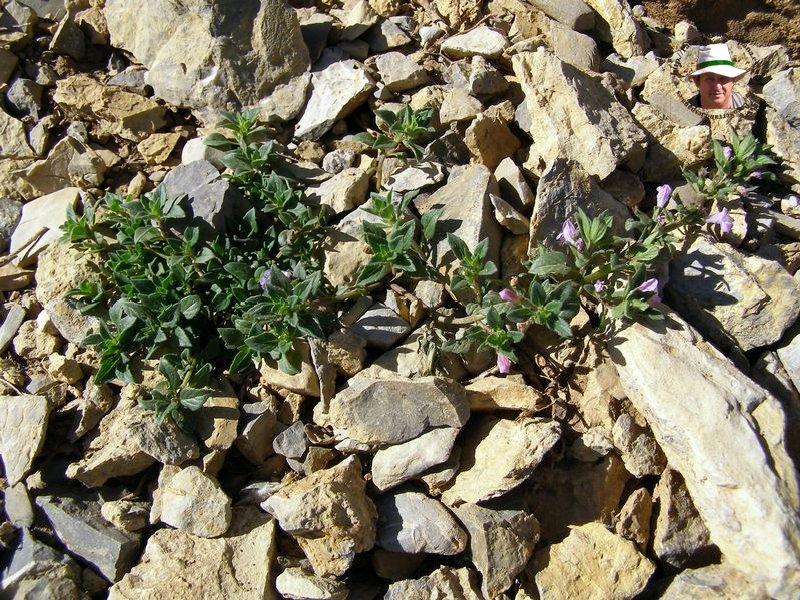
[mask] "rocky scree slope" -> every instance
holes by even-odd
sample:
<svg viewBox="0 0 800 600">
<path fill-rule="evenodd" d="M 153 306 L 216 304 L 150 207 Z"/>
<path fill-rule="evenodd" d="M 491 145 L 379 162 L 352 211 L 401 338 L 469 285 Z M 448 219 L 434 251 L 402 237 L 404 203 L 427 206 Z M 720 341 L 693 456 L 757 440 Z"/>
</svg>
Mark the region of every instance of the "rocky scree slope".
<svg viewBox="0 0 800 600">
<path fill-rule="evenodd" d="M 634 598 L 790 598 L 798 585 L 800 534 L 796 469 L 800 340 L 798 169 L 800 165 L 800 70 L 783 49 L 729 42 L 736 61 L 750 70 L 739 86 L 750 104 L 735 114 L 702 114 L 686 106 L 697 45 L 708 39 L 686 21 L 669 30 L 625 2 L 607 0 L 396 3 L 384 0 L 290 7 L 278 1 L 203 0 L 187 6 L 164 2 L 10 0 L 2 3 L 0 65 L 5 110 L 0 111 L 0 228 L 6 249 L 0 268 L 2 294 L 0 450 L 4 464 L 2 593 L 21 598 Z M 65 293 L 94 272 L 89 256 L 57 241 L 69 207 L 85 209 L 110 190 L 138 197 L 162 183 L 214 228 L 235 217 L 242 195 L 225 177 L 220 153 L 202 143 L 224 111 L 255 107 L 307 192 L 336 215 L 324 264 L 328 281 L 346 284 L 370 255 L 356 235 L 371 190 L 420 191 L 412 209 L 421 216 L 434 205 L 473 250 L 483 237 L 507 281 L 538 243 L 558 247 L 562 223 L 581 209 L 592 215 L 607 209 L 621 221 L 635 208 L 652 209 L 658 185 L 682 185 L 681 167 L 696 171 L 711 159 L 711 140 L 753 130 L 782 160 L 782 185 L 756 185 L 729 196 L 731 231 L 708 227 L 659 273 L 665 321 L 627 324 L 603 337 L 592 333 L 592 316 L 582 312 L 571 325 L 579 334 L 567 341 L 534 328 L 509 373 L 500 372 L 491 352 L 451 357 L 445 376 L 431 374 L 422 345 L 431 312 L 448 298 L 446 290 L 427 281 L 407 290 L 390 287 L 342 304 L 339 329 L 309 347 L 299 374 L 289 376 L 264 361 L 251 377 L 230 377 L 199 411 L 196 433 L 189 435 L 138 406 L 144 388 L 116 381 L 94 384 L 98 354 L 80 343 L 98 322 L 79 314 Z M 436 134 L 419 161 L 385 160 L 376 173 L 374 153 L 351 136 L 375 125 L 373 108 L 432 108 Z"/>
</svg>

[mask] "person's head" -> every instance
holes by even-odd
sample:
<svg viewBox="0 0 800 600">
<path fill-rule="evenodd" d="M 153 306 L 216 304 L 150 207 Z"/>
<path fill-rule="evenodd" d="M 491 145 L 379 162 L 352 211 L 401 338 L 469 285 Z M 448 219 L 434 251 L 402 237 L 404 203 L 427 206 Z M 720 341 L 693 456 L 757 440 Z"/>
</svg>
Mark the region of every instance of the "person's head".
<svg viewBox="0 0 800 600">
<path fill-rule="evenodd" d="M 732 93 L 733 83 L 739 79 L 746 71 L 736 67 L 732 61 L 726 44 L 711 44 L 700 48 L 696 70 L 689 75 L 699 90 L 701 107 L 708 109 L 724 109 L 732 107 Z"/>
</svg>

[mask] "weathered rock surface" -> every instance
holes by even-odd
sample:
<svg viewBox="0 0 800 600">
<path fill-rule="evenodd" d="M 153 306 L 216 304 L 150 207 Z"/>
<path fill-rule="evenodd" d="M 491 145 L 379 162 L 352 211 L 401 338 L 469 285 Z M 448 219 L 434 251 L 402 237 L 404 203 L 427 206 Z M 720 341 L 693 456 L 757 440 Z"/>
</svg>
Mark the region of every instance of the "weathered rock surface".
<svg viewBox="0 0 800 600">
<path fill-rule="evenodd" d="M 387 494 L 376 501 L 376 507 L 378 514 L 376 544 L 386 550 L 413 554 L 426 553 L 453 555 L 460 553 L 467 545 L 467 535 L 442 503 L 419 492 L 410 491 Z"/>
<path fill-rule="evenodd" d="M 73 187 L 67 187 L 51 194 L 42 196 L 23 205 L 19 220 L 10 239 L 10 253 L 19 252 L 25 247 L 25 252 L 16 260 L 17 264 L 24 266 L 30 264 L 37 255 L 61 236 L 60 226 L 67 220 L 67 207 L 74 208 L 78 200 L 80 189 Z"/>
<path fill-rule="evenodd" d="M 769 594 L 784 595 L 796 588 L 800 570 L 800 525 L 796 471 L 784 448 L 784 413 L 777 400 L 747 378 L 676 316 L 670 314 L 662 327 L 633 324 L 608 341 L 609 348 L 616 363 L 622 384 L 632 403 L 647 420 L 670 465 L 684 476 L 687 488 L 715 543 L 730 563 L 764 585 Z M 680 391 L 672 385 L 676 371 L 682 374 Z M 727 440 L 736 440 L 736 453 L 729 452 Z M 684 444 L 686 439 L 694 440 L 691 445 Z"/>
<path fill-rule="evenodd" d="M 373 483 L 379 490 L 384 491 L 425 472 L 430 468 L 443 463 L 450 457 L 455 439 L 459 432 L 459 428 L 449 427 L 432 429 L 422 434 L 417 438 L 376 451 L 373 457 L 371 470 Z"/>
<path fill-rule="evenodd" d="M 170 478 L 161 493 L 160 501 L 161 505 L 160 517 L 161 521 L 198 537 L 212 538 L 225 534 L 231 522 L 231 500 L 220 487 L 217 481 L 204 473 L 197 466 L 190 466 L 181 470 Z"/>
<path fill-rule="evenodd" d="M 560 156 L 576 161 L 590 174 L 603 178 L 623 163 L 639 164 L 644 157 L 645 136 L 628 112 L 614 97 L 601 81 L 561 61 L 543 47 L 535 51 L 516 54 L 512 59 L 514 71 L 524 91 L 528 110 L 538 116 L 531 121 L 530 133 L 534 141 L 535 160 L 547 165 Z"/>
<path fill-rule="evenodd" d="M 0 396 L 0 455 L 3 461 L 5 477 L 12 486 L 21 481 L 32 469 L 33 463 L 43 446 L 51 408 L 46 397 L 39 395 L 20 395 L 18 396 Z"/>
<path fill-rule="evenodd" d="M 652 562 L 637 550 L 635 544 L 612 533 L 599 523 L 588 523 L 572 529 L 568 537 L 561 542 L 538 551 L 534 558 L 536 585 L 541 597 L 569 599 L 595 597 L 612 598 L 621 600 L 634 597 L 644 589 L 655 568 Z"/>
<path fill-rule="evenodd" d="M 137 600 L 146 596 L 155 600 L 188 600 L 200 597 L 245 600 L 256 598 L 270 600 L 275 597 L 272 590 L 273 568 L 276 550 L 274 521 L 251 509 L 237 509 L 231 529 L 226 537 L 213 539 L 199 538 L 181 530 L 161 529 L 150 537 L 140 562 L 120 581 L 110 589 L 109 600 Z"/>
<path fill-rule="evenodd" d="M 441 567 L 430 574 L 415 580 L 408 579 L 390 584 L 383 600 L 426 600 L 432 598 L 456 598 L 466 600 L 478 600 L 482 598 L 477 581 L 477 573 L 465 567 L 458 569 L 454 569 L 450 567 Z"/>
<path fill-rule="evenodd" d="M 81 593 L 81 569 L 70 557 L 38 541 L 26 527 L 21 532 L 19 541 L 8 564 L 2 572 L 2 594 L 17 598 L 44 598 L 55 600 L 73 600 L 79 598 Z"/>
<path fill-rule="evenodd" d="M 357 552 L 363 552 L 372 548 L 375 542 L 375 521 L 377 516 L 374 505 L 365 492 L 365 482 L 361 474 L 361 463 L 357 457 L 351 456 L 332 468 L 318 471 L 303 479 L 289 484 L 274 494 L 263 503 L 262 507 L 277 519 L 281 528 L 297 540 L 318 576 L 341 575 L 351 566 Z"/>
<path fill-rule="evenodd" d="M 285 598 L 305 600 L 345 600 L 350 592 L 343 583 L 331 578 L 325 578 L 309 573 L 298 567 L 290 567 L 281 572 L 276 579 L 275 584 L 277 591 Z"/>
<path fill-rule="evenodd" d="M 494 598 L 509 588 L 531 558 L 535 546 L 539 539 L 539 524 L 535 517 L 518 510 L 495 510 L 472 504 L 466 503 L 452 509 L 469 534 L 468 554 L 482 576 L 482 591 L 485 597 Z"/>
<path fill-rule="evenodd" d="M 343 437 L 365 444 L 399 444 L 416 438 L 427 430 L 438 427 L 461 428 L 468 419 L 469 409 L 462 385 L 443 378 L 420 378 L 413 380 L 388 380 L 354 379 L 341 391 L 332 398 L 328 414 L 315 418 L 315 422 L 328 424 Z"/>
<path fill-rule="evenodd" d="M 303 42 L 296 15 L 278 0 L 235 2 L 225 0 L 205 0 L 187 5 L 158 1 L 149 3 L 132 13 L 124 0 L 108 0 L 104 9 L 112 44 L 130 52 L 148 69 L 145 79 L 159 97 L 176 105 L 194 108 L 196 113 L 213 120 L 219 110 L 232 110 L 255 105 L 268 96 L 276 86 L 307 70 L 309 63 L 308 50 Z"/>
<path fill-rule="evenodd" d="M 460 468 L 451 487 L 441 497 L 446 504 L 465 502 L 476 503 L 500 496 L 519 485 L 530 476 L 546 454 L 560 438 L 561 428 L 557 422 L 546 419 L 521 417 L 515 421 L 493 417 L 482 417 L 470 426 L 464 442 Z"/>
<path fill-rule="evenodd" d="M 724 346 L 723 340 L 729 336 L 744 351 L 769 345 L 779 340 L 788 327 L 794 323 L 800 313 L 800 286 L 780 264 L 757 256 L 745 254 L 726 244 L 699 237 L 688 249 L 671 263 L 668 298 L 681 312 L 684 317 L 711 338 Z"/>
<path fill-rule="evenodd" d="M 599 35 L 603 41 L 610 42 L 618 53 L 626 58 L 638 55 L 643 55 L 649 47 L 649 39 L 641 23 L 633 16 L 631 8 L 627 3 L 616 0 L 585 0 L 586 4 L 594 10 L 597 17 L 595 25 Z"/>
</svg>

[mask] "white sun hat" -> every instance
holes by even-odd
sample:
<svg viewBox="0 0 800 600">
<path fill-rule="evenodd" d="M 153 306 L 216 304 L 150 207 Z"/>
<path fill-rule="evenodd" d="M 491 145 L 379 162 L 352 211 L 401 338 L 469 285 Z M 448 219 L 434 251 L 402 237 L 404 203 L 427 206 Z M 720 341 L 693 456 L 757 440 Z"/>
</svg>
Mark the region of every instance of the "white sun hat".
<svg viewBox="0 0 800 600">
<path fill-rule="evenodd" d="M 730 55 L 727 45 L 723 42 L 700 47 L 697 64 L 697 69 L 688 76 L 693 77 L 701 75 L 705 73 L 712 73 L 726 77 L 737 79 L 744 74 L 747 70 L 735 67 Z"/>
</svg>

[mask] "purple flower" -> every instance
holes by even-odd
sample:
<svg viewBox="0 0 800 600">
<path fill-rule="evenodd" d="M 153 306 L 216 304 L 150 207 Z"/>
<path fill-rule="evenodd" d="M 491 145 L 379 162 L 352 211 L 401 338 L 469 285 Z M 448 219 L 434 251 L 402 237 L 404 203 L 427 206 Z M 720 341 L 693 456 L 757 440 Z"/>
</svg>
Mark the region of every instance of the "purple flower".
<svg viewBox="0 0 800 600">
<path fill-rule="evenodd" d="M 760 179 L 762 178 L 762 174 L 760 171 L 756 170 L 757 171 L 753 171 L 750 175 L 750 178 L 756 179 Z"/>
<path fill-rule="evenodd" d="M 262 289 L 266 289 L 271 277 L 271 273 L 269 269 L 262 274 L 262 275 L 259 280 L 259 284 Z"/>
<path fill-rule="evenodd" d="M 721 211 L 710 216 L 706 219 L 706 223 L 708 223 L 720 225 L 722 232 L 726 234 L 732 230 L 733 220 L 729 215 L 728 207 L 724 207 Z"/>
<path fill-rule="evenodd" d="M 647 302 L 652 305 L 655 304 L 660 303 L 662 300 L 659 294 L 655 293 L 647 299 Z"/>
<path fill-rule="evenodd" d="M 507 302 L 513 303 L 514 304 L 518 304 L 521 300 L 520 296 L 508 288 L 503 288 L 499 293 L 500 298 Z"/>
<path fill-rule="evenodd" d="M 649 278 L 637 287 L 637 290 L 644 292 L 658 292 L 658 278 Z"/>
<path fill-rule="evenodd" d="M 499 354 L 497 356 L 497 367 L 499 372 L 503 374 L 509 373 L 512 365 L 511 359 L 503 355 Z"/>
<path fill-rule="evenodd" d="M 595 281 L 593 285 L 595 292 L 600 293 L 604 291 L 605 290 L 607 286 L 605 282 L 601 280 L 597 280 L 599 281 Z"/>
<path fill-rule="evenodd" d="M 723 147 L 723 154 L 726 160 L 730 160 L 733 154 L 732 148 L 728 146 L 724 146 L 726 147 Z"/>
<path fill-rule="evenodd" d="M 656 221 L 660 226 L 664 226 L 666 222 L 666 216 L 663 214 L 659 214 L 656 219 Z"/>
<path fill-rule="evenodd" d="M 657 206 L 660 208 L 664 208 L 668 203 L 672 193 L 672 188 L 667 184 L 657 187 Z"/>
<path fill-rule="evenodd" d="M 582 248 L 582 240 L 577 235 L 577 228 L 568 218 L 564 223 L 560 234 L 555 238 L 567 244 L 575 245 L 580 251 Z"/>
</svg>

